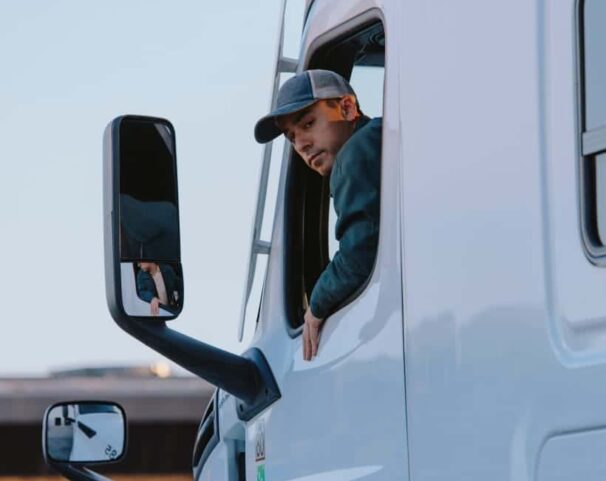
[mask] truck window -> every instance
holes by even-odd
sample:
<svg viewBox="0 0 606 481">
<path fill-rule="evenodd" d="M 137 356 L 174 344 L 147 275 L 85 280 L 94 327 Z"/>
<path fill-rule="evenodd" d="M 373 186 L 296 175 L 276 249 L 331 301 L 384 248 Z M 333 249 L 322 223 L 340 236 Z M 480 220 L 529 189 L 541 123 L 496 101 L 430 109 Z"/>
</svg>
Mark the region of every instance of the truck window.
<svg viewBox="0 0 606 481">
<path fill-rule="evenodd" d="M 286 186 L 285 229 L 285 244 L 286 248 L 285 263 L 286 272 L 285 281 L 286 303 L 289 323 L 294 336 L 302 322 L 315 283 L 338 249 L 338 243 L 334 237 L 336 218 L 329 191 L 329 178 L 324 178 L 310 170 L 293 150 L 290 156 Z M 314 50 L 307 65 L 309 69 L 318 68 L 332 70 L 347 78 L 356 92 L 362 113 L 372 118 L 382 116 L 383 106 L 384 55 L 385 43 L 382 23 L 375 20 L 327 42 Z M 337 310 L 349 303 L 364 290 L 366 282 L 361 287 L 338 306 Z"/>
<path fill-rule="evenodd" d="M 351 76 L 349 80 L 359 99 L 362 110 L 365 115 L 371 118 L 378 117 L 382 117 L 383 107 L 383 98 L 384 66 L 368 65 L 354 65 Z M 330 202 L 328 223 L 329 253 L 329 257 L 331 260 L 338 248 L 338 242 L 335 236 L 335 229 L 337 217 L 334 209 L 332 197 L 329 197 Z"/>
<path fill-rule="evenodd" d="M 591 260 L 599 265 L 606 265 L 606 58 L 603 53 L 603 47 L 606 43 L 606 31 L 602 28 L 606 18 L 606 3 L 601 0 L 580 0 L 578 16 L 579 29 L 579 102 L 580 148 L 579 176 L 580 182 L 582 230 L 586 248 Z"/>
</svg>

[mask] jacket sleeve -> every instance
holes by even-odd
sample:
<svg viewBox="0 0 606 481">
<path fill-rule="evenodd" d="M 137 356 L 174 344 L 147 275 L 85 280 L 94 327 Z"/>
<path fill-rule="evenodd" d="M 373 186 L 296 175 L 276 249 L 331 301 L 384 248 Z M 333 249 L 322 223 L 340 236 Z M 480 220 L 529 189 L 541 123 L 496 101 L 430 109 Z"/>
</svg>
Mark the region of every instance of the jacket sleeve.
<svg viewBox="0 0 606 481">
<path fill-rule="evenodd" d="M 368 278 L 373 268 L 378 241 L 379 225 L 380 173 L 380 129 L 378 138 L 371 138 L 369 142 L 357 142 L 348 146 L 336 162 L 333 182 L 334 206 L 337 214 L 336 235 L 339 242 L 339 249 L 320 276 L 313 289 L 310 301 L 311 312 L 317 317 L 324 319 L 337 309 L 341 303 L 358 290 Z"/>
<path fill-rule="evenodd" d="M 137 284 L 138 294 L 141 299 L 147 302 L 151 302 L 154 297 L 156 297 L 156 292 L 155 285 L 152 278 L 147 272 L 140 270 L 137 275 Z"/>
<path fill-rule="evenodd" d="M 160 268 L 165 284 L 169 305 L 174 305 L 178 304 L 178 300 L 182 293 L 181 280 L 174 269 L 170 264 L 160 264 Z M 175 299 L 175 292 L 179 293 Z"/>
</svg>

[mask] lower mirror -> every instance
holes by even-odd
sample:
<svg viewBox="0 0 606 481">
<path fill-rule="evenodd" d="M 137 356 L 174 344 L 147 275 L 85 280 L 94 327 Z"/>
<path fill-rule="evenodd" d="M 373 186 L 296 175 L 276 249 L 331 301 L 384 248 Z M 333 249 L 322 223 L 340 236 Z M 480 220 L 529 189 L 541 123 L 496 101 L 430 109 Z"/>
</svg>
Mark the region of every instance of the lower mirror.
<svg viewBox="0 0 606 481">
<path fill-rule="evenodd" d="M 174 318 L 181 312 L 183 304 L 183 283 L 181 263 L 144 261 L 138 262 L 125 262 L 121 263 L 122 298 L 124 310 L 129 316 L 144 317 Z"/>
<path fill-rule="evenodd" d="M 58 463 L 107 463 L 116 461 L 124 455 L 126 438 L 126 419 L 123 409 L 116 403 L 85 401 L 54 404 L 46 410 L 44 422 L 44 453 L 47 460 Z"/>
</svg>

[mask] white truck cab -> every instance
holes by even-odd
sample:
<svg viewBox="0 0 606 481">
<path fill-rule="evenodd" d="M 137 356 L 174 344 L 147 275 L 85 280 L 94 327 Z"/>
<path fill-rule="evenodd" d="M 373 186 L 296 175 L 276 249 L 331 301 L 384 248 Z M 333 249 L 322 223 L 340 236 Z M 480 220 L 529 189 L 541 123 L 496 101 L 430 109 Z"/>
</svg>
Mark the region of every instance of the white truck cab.
<svg viewBox="0 0 606 481">
<path fill-rule="evenodd" d="M 288 146 L 282 158 L 271 237 L 261 238 L 271 143 L 264 157 L 244 313 L 242 331 L 255 331 L 244 356 L 229 355 L 169 329 L 164 322 L 129 315 L 121 308 L 123 258 L 119 258 L 119 198 L 106 187 L 106 241 L 109 305 L 116 320 L 124 330 L 219 387 L 203 418 L 194 450 L 193 474 L 196 481 L 455 480 L 602 480 L 606 474 L 606 206 L 606 16 L 604 0 L 437 1 L 433 0 L 309 0 L 306 7 L 299 60 L 284 58 L 279 47 L 273 95 L 286 73 L 311 68 L 331 69 L 352 80 L 364 111 L 364 96 L 379 97 L 383 121 L 380 235 L 374 270 L 364 286 L 325 321 L 317 358 L 303 362 L 301 339 L 302 315 L 315 280 L 330 258 L 331 216 L 327 182 L 309 171 Z M 128 137 L 119 129 L 124 117 L 106 130 L 106 186 L 119 177 L 120 143 Z M 263 285 L 259 304 L 249 305 L 251 286 L 260 271 Z M 179 256 L 160 260 L 181 264 Z"/>
</svg>

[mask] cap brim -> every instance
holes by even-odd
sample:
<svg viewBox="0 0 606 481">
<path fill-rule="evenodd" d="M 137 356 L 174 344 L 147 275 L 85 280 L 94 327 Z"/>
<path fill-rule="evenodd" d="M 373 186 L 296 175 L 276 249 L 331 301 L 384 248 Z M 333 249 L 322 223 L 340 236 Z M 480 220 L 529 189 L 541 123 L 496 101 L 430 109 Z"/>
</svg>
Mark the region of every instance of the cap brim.
<svg viewBox="0 0 606 481">
<path fill-rule="evenodd" d="M 277 126 L 275 120 L 279 117 L 297 112 L 313 104 L 319 100 L 317 99 L 310 99 L 304 101 L 291 103 L 274 110 L 269 114 L 259 120 L 256 124 L 254 132 L 256 141 L 260 143 L 266 143 L 278 137 L 282 132 Z"/>
</svg>

